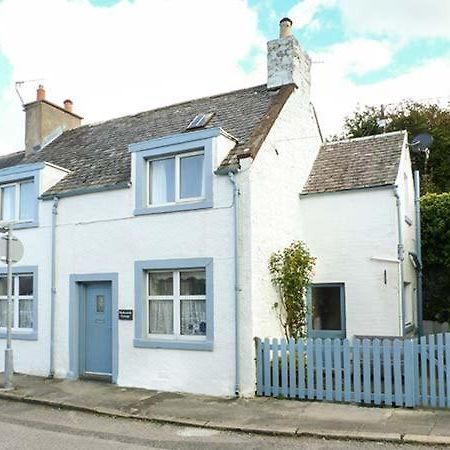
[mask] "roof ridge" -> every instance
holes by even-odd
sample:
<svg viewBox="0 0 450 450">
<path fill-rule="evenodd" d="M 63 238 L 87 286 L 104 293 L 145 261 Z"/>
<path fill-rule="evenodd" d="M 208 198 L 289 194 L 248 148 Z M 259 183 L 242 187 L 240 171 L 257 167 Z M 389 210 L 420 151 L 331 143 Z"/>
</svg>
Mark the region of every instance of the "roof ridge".
<svg viewBox="0 0 450 450">
<path fill-rule="evenodd" d="M 107 123 L 138 116 L 142 114 L 153 112 L 158 112 L 158 111 L 177 106 L 181 106 L 195 101 L 199 101 L 209 99 L 213 99 L 227 95 L 235 94 L 243 91 L 255 89 L 264 87 L 267 84 L 259 84 L 259 85 L 247 87 L 212 95 L 195 98 L 188 100 L 176 103 L 170 104 L 152 109 L 142 111 L 135 113 L 96 122 L 88 123 L 78 127 L 68 130 L 63 134 L 83 128 L 91 127 L 95 127 Z"/>
<path fill-rule="evenodd" d="M 358 141 L 362 141 L 372 139 L 376 139 L 397 134 L 401 134 L 405 135 L 407 132 L 407 130 L 399 130 L 395 131 L 373 135 L 344 139 L 336 141 L 326 142 L 321 145 L 323 146 L 334 145 L 336 144 L 353 142 Z"/>
<path fill-rule="evenodd" d="M 25 154 L 25 150 L 19 150 L 21 151 L 10 152 L 12 153 L 7 153 L 0 155 L 0 159 L 4 158 L 9 157 L 20 154 L 21 153 Z"/>
</svg>

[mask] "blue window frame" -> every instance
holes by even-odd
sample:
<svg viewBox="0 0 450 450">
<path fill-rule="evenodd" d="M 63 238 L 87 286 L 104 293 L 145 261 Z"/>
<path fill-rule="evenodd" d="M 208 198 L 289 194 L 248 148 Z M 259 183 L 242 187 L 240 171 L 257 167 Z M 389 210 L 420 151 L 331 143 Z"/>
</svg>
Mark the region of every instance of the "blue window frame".
<svg viewBox="0 0 450 450">
<path fill-rule="evenodd" d="M 134 215 L 140 215 L 209 208 L 213 206 L 213 158 L 215 139 L 223 131 L 219 128 L 211 128 L 198 131 L 193 131 L 129 145 L 129 151 L 135 154 L 135 174 L 134 178 L 135 200 Z"/>
<path fill-rule="evenodd" d="M 308 316 L 307 314 L 308 336 L 315 338 L 346 338 L 345 303 L 345 287 L 343 283 L 321 283 L 319 284 L 312 284 L 308 290 L 307 302 Z"/>
<path fill-rule="evenodd" d="M 13 321 L 12 338 L 19 340 L 38 340 L 38 270 L 37 266 L 13 266 Z M 7 303 L 6 280 L 7 270 L 5 266 L 0 269 L 0 338 L 6 338 L 6 313 Z"/>
<path fill-rule="evenodd" d="M 34 227 L 38 226 L 38 206 L 40 170 L 44 167 L 44 163 L 36 163 L 38 164 L 20 165 L 0 170 L 0 221 L 15 221 L 14 229 L 20 229 Z"/>
<path fill-rule="evenodd" d="M 186 259 L 135 261 L 135 336 L 134 347 L 197 350 L 212 350 L 214 337 L 213 262 L 213 258 L 190 258 Z"/>
</svg>

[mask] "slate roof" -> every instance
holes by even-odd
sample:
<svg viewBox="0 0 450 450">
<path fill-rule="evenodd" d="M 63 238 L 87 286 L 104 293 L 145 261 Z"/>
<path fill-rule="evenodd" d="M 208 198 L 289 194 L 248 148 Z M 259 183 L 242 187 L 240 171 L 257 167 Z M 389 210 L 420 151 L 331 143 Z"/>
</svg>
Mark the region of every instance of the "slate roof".
<svg viewBox="0 0 450 450">
<path fill-rule="evenodd" d="M 25 164 L 45 161 L 72 171 L 66 177 L 44 194 L 49 195 L 103 188 L 119 187 L 130 182 L 131 157 L 128 148 L 129 144 L 183 132 L 191 121 L 197 114 L 214 112 L 214 115 L 206 128 L 221 127 L 239 141 L 223 161 L 222 166 L 236 164 L 240 158 L 249 156 L 254 157 L 281 109 L 294 88 L 293 85 L 284 86 L 277 91 L 268 91 L 266 84 L 223 94 L 194 100 L 107 121 L 97 124 L 86 125 L 65 132 L 42 150 L 26 157 L 24 151 L 0 157 L 0 169 L 19 164 Z"/>
<path fill-rule="evenodd" d="M 389 185 L 393 185 L 397 177 L 402 149 L 406 133 L 404 130 L 390 133 L 323 144 L 320 149 L 308 179 L 301 194 L 306 194 L 326 192 L 332 192 Z"/>
</svg>

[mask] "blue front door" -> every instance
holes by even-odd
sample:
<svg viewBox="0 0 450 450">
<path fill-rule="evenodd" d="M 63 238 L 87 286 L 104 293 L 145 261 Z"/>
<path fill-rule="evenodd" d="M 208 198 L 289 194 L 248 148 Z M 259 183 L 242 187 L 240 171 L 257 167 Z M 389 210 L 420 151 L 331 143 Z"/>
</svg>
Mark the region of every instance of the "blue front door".
<svg viewBox="0 0 450 450">
<path fill-rule="evenodd" d="M 84 362 L 83 366 L 85 375 L 111 375 L 112 371 L 112 319 L 111 284 L 107 282 L 86 283 L 86 290 L 84 310 L 84 322 L 85 326 L 84 341 Z"/>
</svg>

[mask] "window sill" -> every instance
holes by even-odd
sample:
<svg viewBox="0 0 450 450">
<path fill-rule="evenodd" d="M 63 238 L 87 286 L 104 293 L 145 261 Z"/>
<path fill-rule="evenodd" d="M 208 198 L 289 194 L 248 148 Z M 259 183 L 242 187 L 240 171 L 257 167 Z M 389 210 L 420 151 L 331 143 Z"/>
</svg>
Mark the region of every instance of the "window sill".
<svg viewBox="0 0 450 450">
<path fill-rule="evenodd" d="M 213 205 L 211 200 L 206 199 L 201 201 L 188 203 L 190 202 L 165 205 L 150 207 L 142 207 L 134 209 L 134 215 L 140 215 L 153 214 L 183 211 L 212 208 Z"/>
<path fill-rule="evenodd" d="M 196 341 L 166 340 L 156 340 L 149 339 L 137 338 L 133 340 L 134 347 L 139 348 L 148 348 L 171 349 L 188 350 L 213 351 L 213 341 Z"/>
<path fill-rule="evenodd" d="M 25 229 L 30 228 L 37 228 L 39 225 L 37 221 L 31 221 L 27 222 L 23 222 L 15 223 L 13 227 L 13 230 Z"/>
<path fill-rule="evenodd" d="M 32 341 L 38 340 L 37 332 L 35 331 L 19 332 L 21 331 L 13 331 L 12 334 L 12 339 L 15 340 L 24 340 L 29 341 L 34 340 Z M 0 339 L 6 339 L 6 332 L 4 331 L 0 331 Z"/>
</svg>

